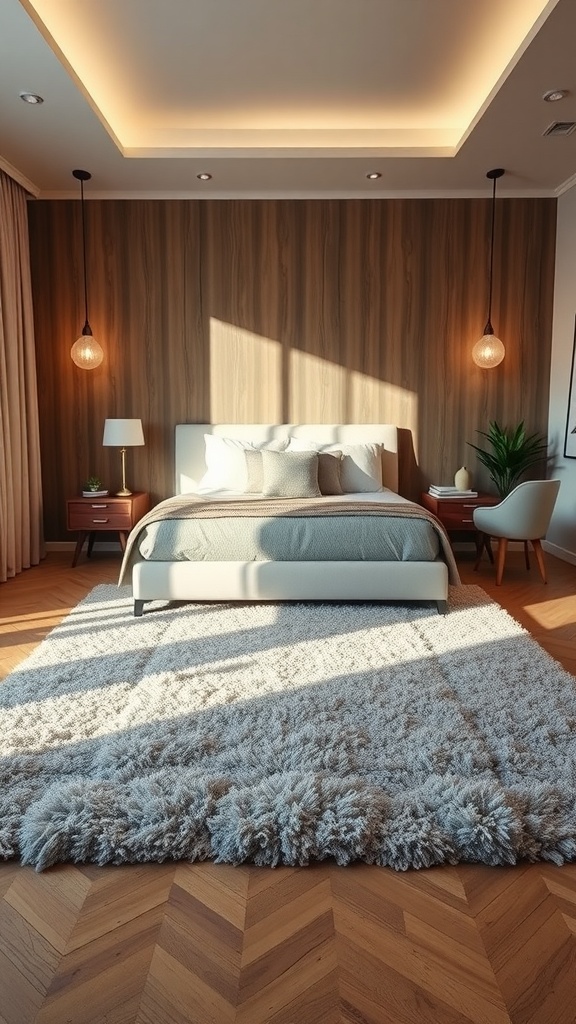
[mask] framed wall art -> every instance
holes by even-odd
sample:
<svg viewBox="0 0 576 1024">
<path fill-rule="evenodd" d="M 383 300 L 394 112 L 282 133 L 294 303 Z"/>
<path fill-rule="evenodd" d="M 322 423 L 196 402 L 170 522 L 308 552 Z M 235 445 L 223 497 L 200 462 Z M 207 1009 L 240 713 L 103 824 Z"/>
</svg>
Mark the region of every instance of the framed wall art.
<svg viewBox="0 0 576 1024">
<path fill-rule="evenodd" d="M 575 379 L 576 373 L 576 321 L 575 326 L 569 386 L 568 403 L 565 438 L 564 455 L 567 458 L 576 458 L 576 383 Z"/>
</svg>

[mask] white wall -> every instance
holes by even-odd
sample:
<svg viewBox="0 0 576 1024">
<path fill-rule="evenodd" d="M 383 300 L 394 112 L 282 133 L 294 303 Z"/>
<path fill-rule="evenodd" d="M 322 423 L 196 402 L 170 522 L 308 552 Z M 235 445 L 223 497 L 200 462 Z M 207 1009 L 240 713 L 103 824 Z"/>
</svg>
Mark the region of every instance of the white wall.
<svg viewBox="0 0 576 1024">
<path fill-rule="evenodd" d="M 574 337 L 576 308 L 576 186 L 558 199 L 555 285 L 552 343 L 549 414 L 549 430 L 550 450 L 557 453 L 548 475 L 560 478 L 562 482 L 553 516 L 544 546 L 551 553 L 576 564 L 576 459 L 567 459 L 563 457 L 571 364 Z"/>
</svg>

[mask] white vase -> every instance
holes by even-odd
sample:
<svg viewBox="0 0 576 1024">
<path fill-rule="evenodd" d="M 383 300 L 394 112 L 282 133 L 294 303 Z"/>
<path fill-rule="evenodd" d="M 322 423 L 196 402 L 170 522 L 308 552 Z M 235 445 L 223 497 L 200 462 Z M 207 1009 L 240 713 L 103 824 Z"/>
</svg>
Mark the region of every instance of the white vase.
<svg viewBox="0 0 576 1024">
<path fill-rule="evenodd" d="M 455 473 L 454 483 L 457 488 L 461 490 L 468 490 L 471 486 L 471 474 L 464 465 Z"/>
</svg>

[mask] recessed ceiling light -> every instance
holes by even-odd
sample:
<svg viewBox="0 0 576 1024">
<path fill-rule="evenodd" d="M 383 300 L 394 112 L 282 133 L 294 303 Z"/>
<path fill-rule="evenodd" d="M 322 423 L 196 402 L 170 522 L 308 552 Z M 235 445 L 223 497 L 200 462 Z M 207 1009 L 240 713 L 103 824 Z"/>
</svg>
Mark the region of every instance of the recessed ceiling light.
<svg viewBox="0 0 576 1024">
<path fill-rule="evenodd" d="M 371 172 L 367 174 L 366 175 L 367 178 L 373 180 L 378 179 L 382 176 L 380 172 Z"/>
<path fill-rule="evenodd" d="M 197 174 L 197 178 L 203 181 L 211 180 L 212 176 L 210 173 L 204 172 L 202 173 Z"/>
<path fill-rule="evenodd" d="M 19 95 L 22 100 L 27 103 L 33 105 L 42 104 L 44 101 L 40 95 L 28 92 L 21 92 Z"/>
<path fill-rule="evenodd" d="M 566 97 L 569 91 L 562 89 L 553 89 L 555 90 L 550 90 L 543 94 L 543 100 L 547 102 L 556 102 Z"/>
</svg>

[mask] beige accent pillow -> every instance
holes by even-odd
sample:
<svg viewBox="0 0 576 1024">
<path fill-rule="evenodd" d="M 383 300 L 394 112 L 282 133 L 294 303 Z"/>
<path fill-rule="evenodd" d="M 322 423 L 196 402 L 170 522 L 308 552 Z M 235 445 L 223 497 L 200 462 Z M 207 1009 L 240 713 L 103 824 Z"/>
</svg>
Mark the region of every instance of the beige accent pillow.
<svg viewBox="0 0 576 1024">
<path fill-rule="evenodd" d="M 318 452 L 318 484 L 322 495 L 340 495 L 344 493 L 341 481 L 341 472 L 343 457 L 341 452 Z"/>
<path fill-rule="evenodd" d="M 263 472 L 262 455 L 261 451 L 257 451 L 245 450 L 245 454 L 247 473 L 247 482 L 246 493 L 262 493 L 263 483 Z"/>
<path fill-rule="evenodd" d="M 342 455 L 339 451 L 332 453 L 318 453 L 318 484 L 321 495 L 339 495 L 344 493 L 341 484 L 340 475 L 342 460 Z M 263 471 L 262 452 L 246 450 L 245 455 L 247 467 L 247 477 L 248 481 L 246 493 L 262 493 L 263 487 Z"/>
<path fill-rule="evenodd" d="M 320 496 L 320 490 L 318 484 L 318 454 L 314 452 L 276 452 L 264 449 L 261 454 L 263 475 L 262 486 L 262 495 L 269 497 L 288 497 L 299 498 Z"/>
</svg>

